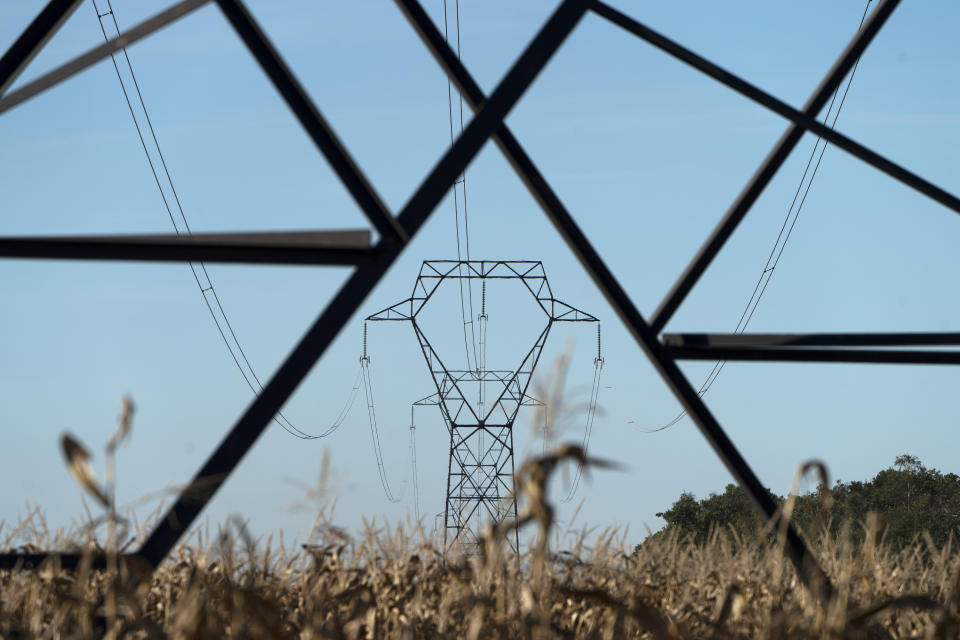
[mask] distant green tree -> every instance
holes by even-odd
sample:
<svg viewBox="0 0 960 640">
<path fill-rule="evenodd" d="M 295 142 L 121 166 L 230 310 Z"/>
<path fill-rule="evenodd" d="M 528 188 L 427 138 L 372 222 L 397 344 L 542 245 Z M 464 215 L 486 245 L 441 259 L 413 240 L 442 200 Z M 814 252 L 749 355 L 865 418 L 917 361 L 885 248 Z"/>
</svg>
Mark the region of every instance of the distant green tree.
<svg viewBox="0 0 960 640">
<path fill-rule="evenodd" d="M 742 537 L 753 539 L 757 537 L 763 524 L 761 517 L 745 492 L 736 485 L 728 484 L 722 494 L 711 494 L 709 498 L 698 501 L 692 493 L 686 492 L 666 511 L 655 515 L 665 519 L 667 523 L 666 531 L 672 532 L 698 543 L 704 542 L 716 527 L 725 532 L 735 532 Z"/>
<path fill-rule="evenodd" d="M 656 513 L 657 517 L 664 518 L 670 527 L 677 529 L 681 532 L 696 535 L 702 522 L 701 507 L 701 503 L 697 501 L 694 495 L 688 492 L 683 492 L 678 500 L 674 503 L 670 509 L 665 512 Z"/>
<path fill-rule="evenodd" d="M 828 513 L 823 512 L 824 487 L 797 497 L 792 521 L 806 536 L 820 535 L 820 528 L 829 523 L 831 535 L 838 536 L 844 532 L 854 542 L 862 541 L 865 534 L 863 525 L 871 512 L 877 515 L 885 541 L 894 549 L 904 548 L 924 532 L 929 533 L 935 543 L 941 546 L 960 531 L 960 476 L 926 468 L 917 457 L 906 454 L 896 457 L 893 467 L 881 471 L 870 481 L 836 482 L 831 490 L 833 501 Z M 736 485 L 729 484 L 722 493 L 699 500 L 691 493 L 685 491 L 670 508 L 657 515 L 666 521 L 666 526 L 655 536 L 675 534 L 695 542 L 703 542 L 715 528 L 735 533 L 744 539 L 757 539 L 764 523 L 745 492 Z M 783 498 L 770 493 L 771 497 L 782 505 Z"/>
</svg>

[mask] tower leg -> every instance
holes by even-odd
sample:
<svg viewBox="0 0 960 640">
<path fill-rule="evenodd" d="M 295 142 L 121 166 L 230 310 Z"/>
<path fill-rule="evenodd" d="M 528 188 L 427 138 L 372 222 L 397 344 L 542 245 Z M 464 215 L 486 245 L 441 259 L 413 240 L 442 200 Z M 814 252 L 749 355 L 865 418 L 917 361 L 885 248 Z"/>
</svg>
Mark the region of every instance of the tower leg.
<svg viewBox="0 0 960 640">
<path fill-rule="evenodd" d="M 450 498 L 451 494 L 451 482 L 453 474 L 454 454 L 454 443 L 455 431 L 451 421 L 449 430 L 450 432 L 450 449 L 448 461 L 447 488 L 444 515 L 444 525 L 443 538 L 444 548 L 449 548 L 457 537 L 455 528 L 453 538 L 448 537 L 451 531 L 451 502 Z"/>
<path fill-rule="evenodd" d="M 507 520 L 515 523 L 517 514 L 516 499 L 513 492 L 513 473 L 514 469 L 512 424 L 498 425 L 455 424 L 451 425 L 451 441 L 445 514 L 445 543 L 447 547 L 458 546 L 467 554 L 479 553 L 480 535 L 489 523 Z M 519 551 L 518 536 L 515 526 L 506 535 L 506 541 L 514 552 Z"/>
<path fill-rule="evenodd" d="M 514 524 L 512 528 L 512 535 L 514 544 L 513 549 L 515 553 L 519 553 L 519 529 L 516 523 L 518 522 L 517 499 L 515 493 L 511 491 L 512 498 L 510 506 L 512 520 Z M 511 490 L 515 476 L 513 449 L 513 437 L 512 428 L 509 431 L 509 461 Z"/>
</svg>

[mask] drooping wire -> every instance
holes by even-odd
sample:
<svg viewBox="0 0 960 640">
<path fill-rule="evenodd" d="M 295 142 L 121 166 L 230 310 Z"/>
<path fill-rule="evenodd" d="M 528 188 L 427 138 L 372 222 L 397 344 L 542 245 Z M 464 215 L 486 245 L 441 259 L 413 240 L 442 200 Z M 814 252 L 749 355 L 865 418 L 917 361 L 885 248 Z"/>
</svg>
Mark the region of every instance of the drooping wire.
<svg viewBox="0 0 960 640">
<path fill-rule="evenodd" d="M 458 265 L 458 280 L 460 291 L 461 313 L 463 323 L 464 343 L 468 370 L 479 369 L 477 353 L 477 338 L 473 320 L 474 316 L 472 289 L 472 279 L 464 277 L 464 265 Z M 462 261 L 465 248 L 466 260 L 470 261 L 469 223 L 466 192 L 466 175 L 464 170 L 454 184 L 453 189 L 457 255 L 458 261 Z M 450 141 L 452 146 L 455 140 L 454 127 L 454 113 L 452 95 L 452 82 L 448 76 L 448 109 Z M 459 60 L 461 55 L 460 36 L 459 0 L 456 0 L 455 7 L 456 36 L 457 38 L 456 51 Z M 447 0 L 443 0 L 444 39 L 449 45 L 449 28 Z M 459 127 L 461 136 L 463 132 L 463 97 L 458 90 L 459 108 Z M 461 243 L 460 207 L 457 184 L 461 186 L 463 217 L 463 243 Z"/>
<path fill-rule="evenodd" d="M 600 324 L 597 323 L 597 355 L 594 361 L 594 373 L 589 404 L 587 410 L 585 427 L 581 447 L 585 455 L 587 453 L 597 411 L 598 398 L 601 381 L 601 375 L 604 364 L 601 348 Z M 567 503 L 571 501 L 578 490 L 583 473 L 583 465 L 578 463 L 570 489 L 562 502 Z"/>
<path fill-rule="evenodd" d="M 360 359 L 363 376 L 364 389 L 367 405 L 368 418 L 380 483 L 389 502 L 394 503 L 400 502 L 406 487 L 406 482 L 400 494 L 395 496 L 390 486 L 385 470 L 375 409 L 372 385 L 372 377 L 370 371 L 370 359 L 366 354 Z"/>
<path fill-rule="evenodd" d="M 419 481 L 417 468 L 416 445 L 416 428 L 414 420 L 414 410 L 416 405 L 411 405 L 410 443 L 411 473 L 411 478 L 413 490 L 413 497 L 416 521 L 419 523 L 421 516 L 420 510 L 419 489 Z"/>
<path fill-rule="evenodd" d="M 604 362 L 600 361 L 595 365 L 594 380 L 591 392 L 591 398 L 587 414 L 584 436 L 581 445 L 582 450 L 586 453 L 589 447 L 589 443 L 593 428 L 597 409 L 597 400 L 601 378 L 601 374 Z M 567 495 L 563 498 L 562 502 L 567 503 L 571 501 L 578 490 L 583 473 L 583 465 L 578 462 L 573 481 Z"/>
<path fill-rule="evenodd" d="M 745 332 L 766 290 L 793 231 L 829 143 L 818 136 L 775 242 L 757 281 L 734 330 L 737 335 Z M 860 62 L 858 56 L 845 86 L 837 109 L 834 113 L 833 108 L 840 91 L 839 85 L 834 92 L 823 123 L 834 129 Z M 699 396 L 703 396 L 716 381 L 726 364 L 727 360 L 721 360 L 716 362 L 697 391 Z M 644 430 L 651 433 L 662 431 L 673 426 L 686 417 L 687 413 L 684 409 L 669 421 L 657 427 Z M 858 29 L 862 28 L 872 0 L 867 1 Z M 830 122 L 831 112 L 834 119 Z M 802 190 L 803 196 L 799 197 Z"/>
<path fill-rule="evenodd" d="M 123 47 L 122 52 L 125 65 L 129 73 L 139 107 L 144 116 L 146 127 L 157 155 L 157 163 L 152 159 L 144 131 L 137 117 L 130 91 L 121 73 L 116 54 L 111 54 L 112 62 L 142 147 L 155 182 L 176 235 L 191 235 L 192 231 L 186 217 L 148 111 L 127 50 Z M 203 262 L 191 263 L 189 265 L 205 304 L 231 357 L 247 384 L 255 395 L 263 391 L 263 386 L 237 336 L 206 267 Z M 292 436 L 306 440 L 323 438 L 334 432 L 342 423 L 352 406 L 358 392 L 361 372 L 359 370 L 354 386 L 350 391 L 344 408 L 330 428 L 315 436 L 298 428 L 279 410 L 273 420 Z M 101 13 L 96 0 L 91 0 L 105 41 L 110 41 L 104 19 L 109 15 L 116 34 L 121 33 L 111 0 L 106 0 L 108 11 Z M 172 197 L 173 204 L 162 186 L 157 164 L 161 168 Z"/>
</svg>

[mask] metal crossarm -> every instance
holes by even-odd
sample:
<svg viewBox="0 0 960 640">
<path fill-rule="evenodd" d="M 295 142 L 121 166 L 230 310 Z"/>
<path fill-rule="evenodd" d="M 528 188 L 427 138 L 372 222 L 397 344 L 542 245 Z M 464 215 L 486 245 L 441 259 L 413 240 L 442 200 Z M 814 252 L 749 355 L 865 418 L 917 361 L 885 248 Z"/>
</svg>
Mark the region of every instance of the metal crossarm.
<svg viewBox="0 0 960 640">
<path fill-rule="evenodd" d="M 410 24 L 476 115 L 427 175 L 398 215 L 392 214 L 240 0 L 216 0 L 219 7 L 380 236 L 375 242 L 318 245 L 319 239 L 199 234 L 193 237 L 0 238 L 0 257 L 126 260 L 186 260 L 357 265 L 355 270 L 194 478 L 194 488 L 182 494 L 136 555 L 155 566 L 162 561 L 283 405 L 489 138 L 494 141 L 724 464 L 767 518 L 775 516 L 776 504 L 676 363 L 681 359 L 960 364 L 960 350 L 915 348 L 960 346 L 960 333 L 800 334 L 667 334 L 657 338 L 805 133 L 809 131 L 959 214 L 960 199 L 817 120 L 817 114 L 892 14 L 899 0 L 881 0 L 800 110 L 793 107 L 599 0 L 566 0 L 552 14 L 489 97 L 484 94 L 416 0 L 395 0 Z M 787 119 L 790 124 L 647 322 L 503 120 L 588 10 Z M 543 341 L 528 354 L 528 363 L 509 375 L 447 370 L 422 336 L 421 346 L 434 376 L 436 393 L 416 404 L 439 404 L 450 433 L 450 478 L 445 526 L 456 533 L 479 511 L 502 518 L 513 466 L 510 416 L 528 397 L 524 394 Z M 10 93 L 4 94 L 19 74 L 79 4 L 79 0 L 51 0 L 0 60 L 0 114 L 205 4 L 205 0 L 184 1 Z M 416 316 L 444 278 L 519 278 L 546 311 L 550 322 L 597 320 L 554 299 L 539 263 L 498 261 L 425 262 L 410 298 L 369 317 L 373 320 L 407 320 L 416 327 Z M 501 385 L 506 420 L 493 424 L 458 424 L 459 417 L 473 411 L 462 388 L 477 381 Z M 805 583 L 821 598 L 833 589 L 803 540 L 791 526 L 787 530 L 787 551 Z M 0 567 L 38 565 L 48 554 L 0 554 Z M 494 441 L 485 451 L 470 447 L 472 439 L 485 434 Z M 55 554 L 66 567 L 77 560 L 75 554 Z"/>
<path fill-rule="evenodd" d="M 414 295 L 366 317 L 368 321 L 403 321 L 415 318 L 445 280 L 519 280 L 534 298 L 541 309 L 550 320 L 562 322 L 598 322 L 597 318 L 554 297 L 540 261 L 522 260 L 425 260 L 422 265 L 419 275 L 413 287 Z"/>
<path fill-rule="evenodd" d="M 805 334 L 664 334 L 663 342 L 668 352 L 676 359 L 693 360 L 766 361 L 899 364 L 960 365 L 960 349 L 920 350 L 913 347 L 930 346 L 960 347 L 960 333 L 940 332 L 921 333 L 851 333 Z"/>
<path fill-rule="evenodd" d="M 695 346 L 770 346 L 785 347 L 808 346 L 822 347 L 857 346 L 883 346 L 887 347 L 918 346 L 960 346 L 960 333 L 952 332 L 914 332 L 910 333 L 830 333 L 796 334 L 747 333 L 727 334 L 688 333 L 678 334 L 663 334 L 663 343 L 670 347 Z"/>
<path fill-rule="evenodd" d="M 671 357 L 678 360 L 712 360 L 751 361 L 860 363 L 891 364 L 960 365 L 960 351 L 942 351 L 854 349 L 773 348 L 769 347 L 735 347 L 703 346 L 701 347 L 665 347 L 666 353 Z"/>
<path fill-rule="evenodd" d="M 372 263 L 382 254 L 370 245 L 370 232 L 366 230 L 353 231 L 260 232 L 250 233 L 194 233 L 187 235 L 172 235 L 69 236 L 61 237 L 0 237 L 0 257 L 88 260 L 155 261 L 193 261 L 237 263 L 312 265 L 355 265 Z"/>
</svg>

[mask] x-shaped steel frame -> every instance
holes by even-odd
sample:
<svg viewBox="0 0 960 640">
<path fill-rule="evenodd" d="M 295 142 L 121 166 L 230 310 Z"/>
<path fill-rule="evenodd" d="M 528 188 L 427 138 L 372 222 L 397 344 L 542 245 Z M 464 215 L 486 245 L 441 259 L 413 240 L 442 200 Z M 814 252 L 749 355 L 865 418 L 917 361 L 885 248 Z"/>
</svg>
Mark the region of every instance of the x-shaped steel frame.
<svg viewBox="0 0 960 640">
<path fill-rule="evenodd" d="M 381 237 L 373 246 L 344 246 L 336 240 L 318 244 L 316 239 L 228 233 L 200 240 L 168 237 L 0 238 L 0 257 L 109 260 L 257 262 L 280 264 L 355 264 L 355 270 L 196 475 L 193 489 L 184 492 L 135 555 L 155 567 L 170 551 L 427 218 L 486 141 L 492 138 L 717 454 L 766 518 L 775 516 L 776 505 L 677 364 L 680 359 L 960 364 L 958 352 L 897 350 L 890 347 L 960 345 L 959 333 L 766 335 L 692 334 L 658 336 L 806 131 L 814 134 L 959 214 L 960 199 L 815 119 L 819 112 L 898 5 L 900 0 L 881 0 L 800 110 L 796 109 L 600 0 L 563 0 L 489 97 L 485 95 L 416 0 L 394 0 L 476 115 L 427 176 L 397 216 L 392 215 L 240 0 L 215 1 Z M 505 123 L 508 112 L 589 10 L 790 121 L 788 127 L 647 322 Z M 185 0 L 7 95 L 9 86 L 82 0 L 51 0 L 0 60 L 0 114 L 212 0 Z M 804 582 L 819 596 L 828 596 L 833 588 L 801 537 L 789 527 L 786 549 Z M 2 554 L 0 567 L 36 565 L 51 555 L 57 555 L 62 566 L 76 566 L 79 556 L 68 554 Z"/>
</svg>

